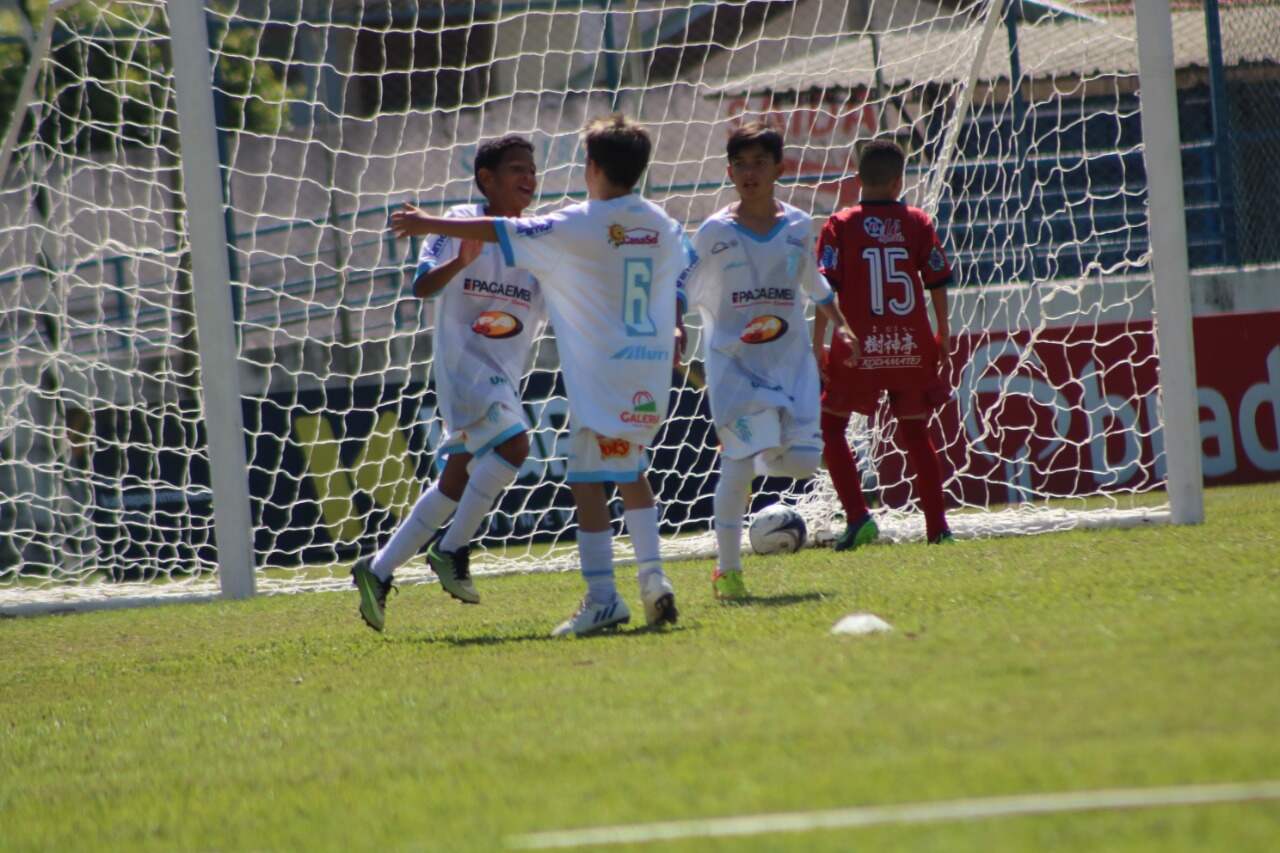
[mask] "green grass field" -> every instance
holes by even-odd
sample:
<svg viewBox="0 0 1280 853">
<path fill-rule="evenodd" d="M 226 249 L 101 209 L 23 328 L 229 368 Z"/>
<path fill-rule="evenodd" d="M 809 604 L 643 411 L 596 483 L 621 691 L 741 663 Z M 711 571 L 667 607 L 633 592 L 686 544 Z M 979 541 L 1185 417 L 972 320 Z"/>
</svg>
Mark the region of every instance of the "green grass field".
<svg viewBox="0 0 1280 853">
<path fill-rule="evenodd" d="M 544 636 L 577 603 L 581 581 L 572 574 L 481 579 L 482 607 L 456 606 L 433 585 L 408 588 L 392 598 L 386 635 L 376 635 L 358 622 L 354 593 L 265 598 L 244 602 L 0 621 L 0 849 L 500 850 L 515 834 L 577 827 L 1041 792 L 1274 779 L 1280 768 L 1280 485 L 1210 491 L 1205 527 L 1089 532 L 961 543 L 953 547 L 879 546 L 848 555 L 815 549 L 786 559 L 747 561 L 755 603 L 720 607 L 709 596 L 709 561 L 672 565 L 683 611 L 679 629 L 561 642 Z M 1280 835 L 1280 804 L 1275 801 L 834 830 L 679 842 L 677 850 L 1274 850 Z M 876 612 L 897 630 L 872 637 L 831 637 L 830 625 L 852 610 Z M 634 582 L 626 571 L 622 586 L 639 618 Z"/>
</svg>

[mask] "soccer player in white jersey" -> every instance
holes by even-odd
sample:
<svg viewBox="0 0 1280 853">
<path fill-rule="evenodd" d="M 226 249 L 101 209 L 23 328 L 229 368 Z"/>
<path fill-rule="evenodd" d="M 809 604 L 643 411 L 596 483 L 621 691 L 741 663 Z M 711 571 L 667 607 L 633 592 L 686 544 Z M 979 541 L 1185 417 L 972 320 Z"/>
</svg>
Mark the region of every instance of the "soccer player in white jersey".
<svg viewBox="0 0 1280 853">
<path fill-rule="evenodd" d="M 816 269 L 814 228 L 809 214 L 774 198 L 774 187 L 783 170 L 783 137 L 778 131 L 754 121 L 734 129 L 727 142 L 728 174 L 740 199 L 707 219 L 693 237 L 696 260 L 685 283 L 689 306 L 701 313 L 709 398 L 714 424 L 721 442 L 721 470 L 713 501 L 718 558 L 712 581 L 714 594 L 720 600 L 741 601 L 748 597 L 741 566 L 741 533 L 754 475 L 802 479 L 814 476 L 822 457 L 819 374 L 807 332 L 805 297 L 814 303 L 848 344 L 855 343 L 830 287 Z"/>
<path fill-rule="evenodd" d="M 587 635 L 628 623 L 631 613 L 614 584 L 610 519 L 604 483 L 617 483 L 637 562 L 641 595 L 648 625 L 676 623 L 677 614 L 674 592 L 662 569 L 656 501 L 645 475 L 645 453 L 666 415 L 674 361 L 680 345 L 676 330 L 678 281 L 691 257 L 680 225 L 654 204 L 631 192 L 648 164 L 652 146 L 647 130 L 618 114 L 590 121 L 584 130 L 588 200 L 540 217 L 516 219 L 492 218 L 443 220 L 409 206 L 391 218 L 397 236 L 437 232 L 499 243 L 508 263 L 530 270 L 540 281 L 555 333 L 569 401 L 571 430 L 567 478 L 577 506 L 579 555 L 588 590 L 578 610 L 552 633 L 557 636 Z"/>
<path fill-rule="evenodd" d="M 545 319 L 545 308 L 537 280 L 527 270 L 508 264 L 497 246 L 435 234 L 424 238 L 415 276 L 415 294 L 422 299 L 436 296 L 433 368 L 438 405 L 448 432 L 439 453 L 446 461 L 437 481 L 427 489 L 384 546 L 373 557 L 359 560 L 351 572 L 360 594 L 360 615 L 374 630 L 384 629 L 386 598 L 395 570 L 416 555 L 453 516 L 452 526 L 427 550 L 427 559 L 446 592 L 464 603 L 480 603 L 469 569 L 469 542 L 495 501 L 514 480 L 529 451 L 528 424 L 519 396 L 519 383 Z M 445 217 L 520 216 L 531 202 L 538 183 L 531 142 L 517 135 L 508 135 L 479 145 L 475 160 L 475 178 L 486 203 L 453 206 Z"/>
</svg>

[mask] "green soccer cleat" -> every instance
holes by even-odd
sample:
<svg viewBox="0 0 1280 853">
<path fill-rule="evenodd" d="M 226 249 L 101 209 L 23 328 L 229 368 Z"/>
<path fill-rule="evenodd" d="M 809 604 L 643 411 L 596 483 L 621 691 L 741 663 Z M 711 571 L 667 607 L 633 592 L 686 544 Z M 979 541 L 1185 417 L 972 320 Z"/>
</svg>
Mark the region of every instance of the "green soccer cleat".
<svg viewBox="0 0 1280 853">
<path fill-rule="evenodd" d="M 434 541 L 428 548 L 427 555 L 428 564 L 438 577 L 442 588 L 456 600 L 469 604 L 479 604 L 480 597 L 471 579 L 469 568 L 469 549 L 464 547 L 452 552 L 441 550 Z"/>
<path fill-rule="evenodd" d="M 936 537 L 929 540 L 928 544 L 935 545 L 948 545 L 956 543 L 956 539 L 950 530 L 945 530 Z"/>
<path fill-rule="evenodd" d="M 720 601 L 733 602 L 742 602 L 750 597 L 746 587 L 741 570 L 722 571 L 717 568 L 713 574 L 713 592 L 716 599 Z"/>
<path fill-rule="evenodd" d="M 354 564 L 351 570 L 352 582 L 360 594 L 359 613 L 365 623 L 375 631 L 382 632 L 385 624 L 385 612 L 387 595 L 393 587 L 391 579 L 384 581 L 379 579 L 372 571 L 372 557 L 362 557 Z"/>
<path fill-rule="evenodd" d="M 856 523 L 848 525 L 844 531 L 836 540 L 833 546 L 834 551 L 852 550 L 875 541 L 879 534 L 879 528 L 869 513 Z"/>
</svg>

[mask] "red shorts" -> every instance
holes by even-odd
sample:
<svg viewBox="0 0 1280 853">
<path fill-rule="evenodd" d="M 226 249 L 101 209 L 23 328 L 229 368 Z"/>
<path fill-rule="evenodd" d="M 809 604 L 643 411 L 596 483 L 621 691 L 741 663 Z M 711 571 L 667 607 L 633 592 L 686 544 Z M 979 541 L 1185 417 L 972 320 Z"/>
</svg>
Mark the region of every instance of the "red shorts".
<svg viewBox="0 0 1280 853">
<path fill-rule="evenodd" d="M 822 411 L 842 415 L 856 413 L 868 416 L 874 414 L 878 407 L 883 393 L 888 391 L 890 411 L 896 418 L 908 418 L 928 416 L 952 397 L 950 387 L 938 377 L 918 388 L 891 388 L 868 384 L 865 377 L 858 377 L 858 368 L 848 368 L 832 364 L 829 369 L 828 381 L 824 386 L 821 399 Z"/>
</svg>

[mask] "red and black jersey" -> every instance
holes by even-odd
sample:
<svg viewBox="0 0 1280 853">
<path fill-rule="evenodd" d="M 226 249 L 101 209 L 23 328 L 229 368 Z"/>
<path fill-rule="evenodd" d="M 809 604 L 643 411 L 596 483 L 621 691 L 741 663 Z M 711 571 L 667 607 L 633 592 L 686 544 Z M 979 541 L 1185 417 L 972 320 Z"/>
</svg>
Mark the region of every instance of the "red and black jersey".
<svg viewBox="0 0 1280 853">
<path fill-rule="evenodd" d="M 952 271 L 930 217 L 922 210 L 897 201 L 865 201 L 832 215 L 821 232 L 817 248 L 819 268 L 835 290 L 842 310 L 861 345 L 862 355 L 853 372 L 855 381 L 863 387 L 889 389 L 925 389 L 938 383 L 938 353 L 924 298 L 924 290 L 945 286 L 952 281 Z M 831 363 L 842 362 L 847 353 L 837 338 L 831 349 Z"/>
</svg>

